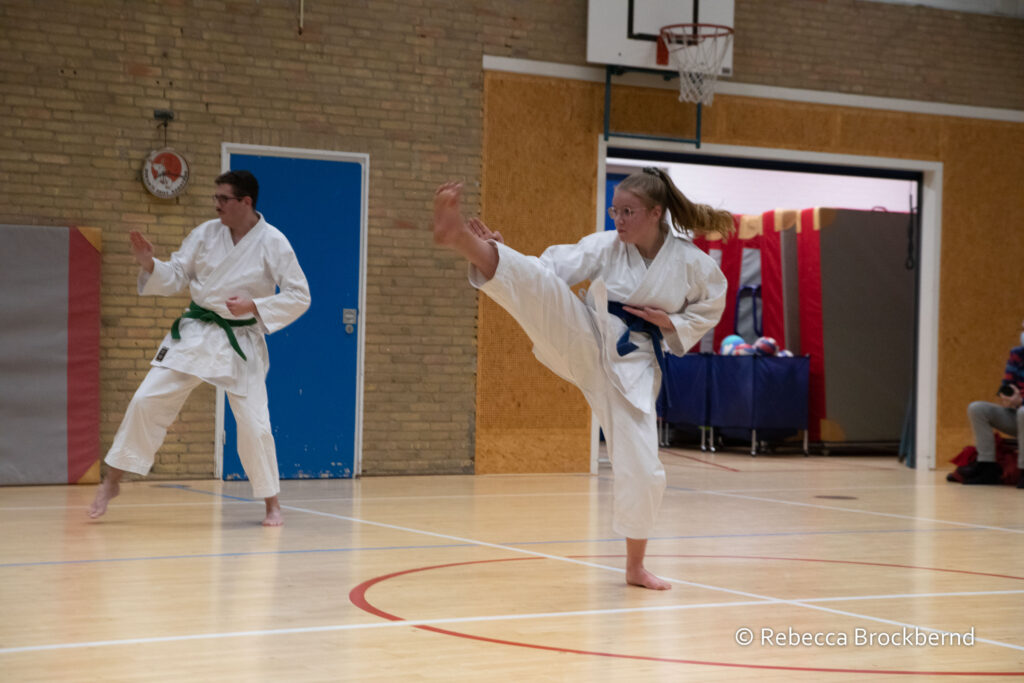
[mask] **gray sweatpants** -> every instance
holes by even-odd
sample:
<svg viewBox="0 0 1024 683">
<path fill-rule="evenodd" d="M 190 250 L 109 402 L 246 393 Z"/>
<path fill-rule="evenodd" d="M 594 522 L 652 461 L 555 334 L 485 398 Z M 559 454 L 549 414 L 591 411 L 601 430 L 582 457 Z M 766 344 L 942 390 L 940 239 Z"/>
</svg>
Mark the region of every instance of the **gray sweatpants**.
<svg viewBox="0 0 1024 683">
<path fill-rule="evenodd" d="M 968 414 L 975 437 L 975 443 L 978 453 L 978 461 L 995 462 L 995 442 L 993 430 L 997 430 L 1004 433 L 1018 438 L 1018 466 L 1024 469 L 1024 448 L 1020 447 L 1020 438 L 1024 433 L 1024 406 L 1015 410 L 991 402 L 975 401 L 968 406 Z"/>
</svg>

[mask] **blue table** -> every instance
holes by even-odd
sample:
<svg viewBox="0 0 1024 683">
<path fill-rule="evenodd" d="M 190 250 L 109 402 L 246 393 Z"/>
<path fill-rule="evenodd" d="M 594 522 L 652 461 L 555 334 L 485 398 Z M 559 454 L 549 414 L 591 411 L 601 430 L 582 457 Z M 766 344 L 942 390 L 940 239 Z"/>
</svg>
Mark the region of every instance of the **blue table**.
<svg viewBox="0 0 1024 683">
<path fill-rule="evenodd" d="M 705 430 L 711 432 L 710 449 L 714 451 L 713 430 L 736 428 L 751 431 L 751 456 L 757 453 L 757 430 L 804 430 L 803 450 L 807 455 L 809 356 L 793 357 L 751 356 L 723 356 L 711 354 L 688 354 L 682 357 L 668 356 L 662 391 L 658 401 L 658 412 L 664 423 L 688 423 L 701 427 L 701 449 L 706 450 Z"/>
</svg>

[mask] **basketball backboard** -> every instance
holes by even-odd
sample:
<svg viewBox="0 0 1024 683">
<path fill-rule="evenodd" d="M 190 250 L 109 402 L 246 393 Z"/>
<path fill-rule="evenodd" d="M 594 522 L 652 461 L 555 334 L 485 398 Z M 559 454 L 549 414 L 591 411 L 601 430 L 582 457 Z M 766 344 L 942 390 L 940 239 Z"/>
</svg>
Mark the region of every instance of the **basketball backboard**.
<svg viewBox="0 0 1024 683">
<path fill-rule="evenodd" d="M 676 71 L 673 65 L 659 65 L 656 60 L 657 38 L 662 25 L 695 23 L 723 25 L 732 28 L 734 24 L 734 0 L 588 0 L 588 24 L 587 61 L 592 63 L 657 70 Z M 732 47 L 731 42 L 718 74 L 725 76 L 732 75 Z"/>
</svg>

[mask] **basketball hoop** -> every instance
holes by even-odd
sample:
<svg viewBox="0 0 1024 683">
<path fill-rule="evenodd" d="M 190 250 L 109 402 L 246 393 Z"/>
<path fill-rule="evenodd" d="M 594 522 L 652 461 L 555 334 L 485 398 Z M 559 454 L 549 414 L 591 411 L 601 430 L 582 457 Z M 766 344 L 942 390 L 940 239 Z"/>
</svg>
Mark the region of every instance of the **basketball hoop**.
<svg viewBox="0 0 1024 683">
<path fill-rule="evenodd" d="M 710 105 L 721 66 L 731 45 L 734 31 L 730 27 L 714 24 L 676 24 L 662 27 L 657 42 L 657 65 L 669 65 L 669 57 L 679 72 L 680 82 L 680 93 L 679 100 Z"/>
</svg>

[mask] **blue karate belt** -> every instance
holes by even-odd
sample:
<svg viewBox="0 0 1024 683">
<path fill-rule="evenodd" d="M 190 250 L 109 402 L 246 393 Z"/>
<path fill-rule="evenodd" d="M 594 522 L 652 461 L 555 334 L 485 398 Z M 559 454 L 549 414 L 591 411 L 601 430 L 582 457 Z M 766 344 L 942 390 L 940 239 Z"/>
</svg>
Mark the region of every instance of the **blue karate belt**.
<svg viewBox="0 0 1024 683">
<path fill-rule="evenodd" d="M 180 339 L 179 324 L 182 318 L 196 319 L 202 322 L 217 324 L 224 330 L 232 347 L 243 360 L 248 360 L 242 351 L 231 328 L 253 325 L 257 322 L 255 318 L 244 320 L 230 320 L 222 317 L 210 310 L 198 306 L 195 302 L 191 301 L 188 309 L 177 319 L 173 323 L 171 329 L 171 337 L 176 340 Z"/>
<path fill-rule="evenodd" d="M 608 311 L 620 319 L 626 324 L 627 328 L 617 341 L 616 348 L 619 356 L 624 356 L 640 347 L 630 341 L 630 332 L 646 333 L 650 336 L 656 359 L 661 370 L 663 381 L 668 377 L 666 362 L 662 348 L 663 332 L 657 325 L 624 310 L 623 304 L 619 302 L 608 301 Z M 663 390 L 666 405 L 670 407 L 671 403 L 669 393 Z"/>
</svg>

